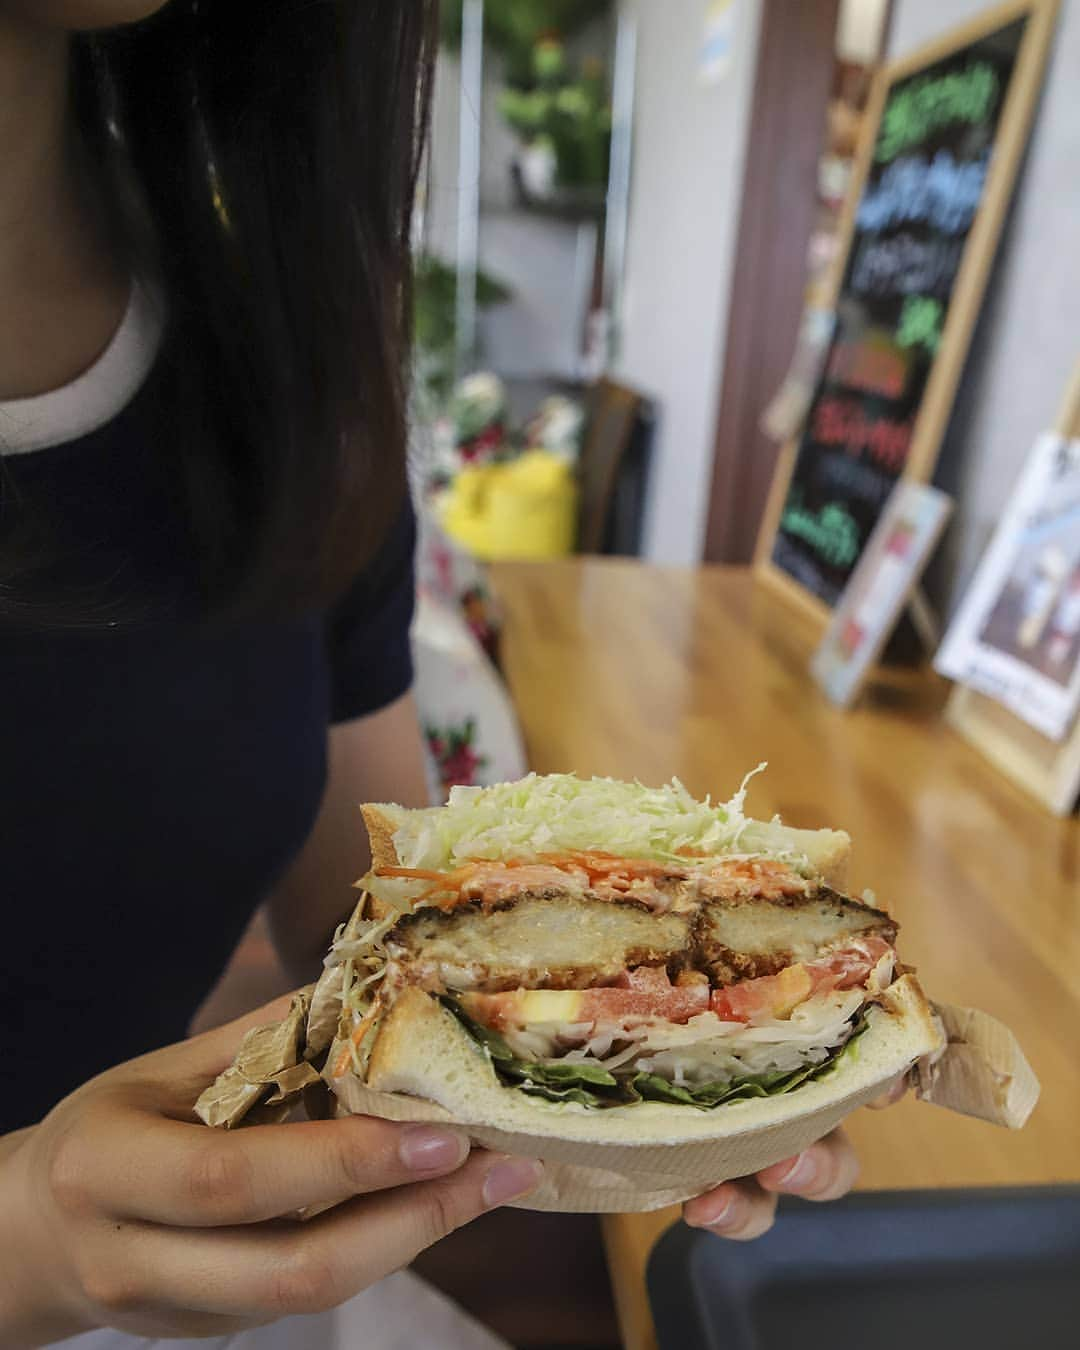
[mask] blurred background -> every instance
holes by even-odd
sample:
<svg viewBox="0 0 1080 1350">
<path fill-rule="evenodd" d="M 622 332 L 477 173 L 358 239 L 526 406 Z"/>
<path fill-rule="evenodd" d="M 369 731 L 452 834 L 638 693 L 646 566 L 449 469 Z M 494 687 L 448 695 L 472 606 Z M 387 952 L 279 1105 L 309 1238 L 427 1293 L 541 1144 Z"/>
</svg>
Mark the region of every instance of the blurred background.
<svg viewBox="0 0 1080 1350">
<path fill-rule="evenodd" d="M 659 563 L 745 562 L 751 558 L 779 445 L 760 424 L 789 370 L 803 320 L 822 304 L 873 70 L 886 57 L 901 55 L 987 9 L 976 0 L 817 0 L 802 4 L 684 0 L 665 5 L 594 0 L 484 0 L 481 41 L 462 31 L 479 5 L 444 4 L 431 146 L 421 224 L 417 327 L 428 445 L 438 473 L 545 440 L 564 455 L 579 452 L 590 413 L 610 410 L 618 391 L 635 397 L 632 430 L 608 424 L 588 445 L 577 518 L 558 538 L 523 540 L 516 550 L 573 548 L 634 554 Z M 1071 244 L 1080 203 L 1074 82 L 1080 66 L 1080 15 L 1065 5 L 1027 158 L 940 457 L 936 479 L 957 497 L 956 515 L 930 588 L 947 610 L 970 577 L 1033 436 L 1053 414 L 1074 359 L 1080 322 L 1080 260 Z M 484 522 L 473 519 L 481 549 L 515 552 L 514 545 L 483 539 Z M 477 371 L 499 379 L 466 385 L 453 400 L 455 381 Z M 610 486 L 595 460 L 605 455 L 618 461 Z"/>
</svg>

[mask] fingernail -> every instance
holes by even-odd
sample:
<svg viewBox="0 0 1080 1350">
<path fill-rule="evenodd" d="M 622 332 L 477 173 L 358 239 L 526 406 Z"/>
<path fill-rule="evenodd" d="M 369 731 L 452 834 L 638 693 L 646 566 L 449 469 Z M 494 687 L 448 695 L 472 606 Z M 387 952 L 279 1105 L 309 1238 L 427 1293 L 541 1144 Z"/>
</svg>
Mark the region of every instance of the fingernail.
<svg viewBox="0 0 1080 1350">
<path fill-rule="evenodd" d="M 531 1191 L 538 1185 L 543 1171 L 542 1164 L 535 1160 L 521 1159 L 507 1159 L 494 1164 L 486 1175 L 483 1185 L 483 1197 L 485 1205 L 492 1208 L 524 1195 Z"/>
<path fill-rule="evenodd" d="M 787 1170 L 777 1177 L 775 1184 L 778 1188 L 797 1190 L 812 1185 L 818 1174 L 818 1168 L 817 1163 L 811 1152 L 807 1150 L 797 1156 Z"/>
<path fill-rule="evenodd" d="M 399 1155 L 405 1167 L 417 1172 L 440 1172 L 454 1168 L 464 1161 L 468 1148 L 466 1139 L 461 1135 L 423 1125 L 414 1125 L 404 1129 L 399 1145 Z"/>
<path fill-rule="evenodd" d="M 715 1208 L 706 1211 L 706 1215 L 697 1226 L 702 1226 L 711 1229 L 728 1229 L 737 1225 L 741 1219 L 741 1200 L 736 1194 L 729 1192 L 721 1197 Z"/>
</svg>

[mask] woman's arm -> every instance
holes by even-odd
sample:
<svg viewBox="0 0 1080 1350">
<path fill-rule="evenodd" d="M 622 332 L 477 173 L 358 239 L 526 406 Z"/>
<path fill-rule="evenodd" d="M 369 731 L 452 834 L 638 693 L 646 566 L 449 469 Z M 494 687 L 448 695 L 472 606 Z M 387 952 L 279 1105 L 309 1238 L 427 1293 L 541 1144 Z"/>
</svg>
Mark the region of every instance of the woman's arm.
<svg viewBox="0 0 1080 1350">
<path fill-rule="evenodd" d="M 374 714 L 332 726 L 329 736 L 327 787 L 314 827 L 300 854 L 267 903 L 267 915 L 275 947 L 292 980 L 305 984 L 315 977 L 336 925 L 345 920 L 357 897 L 352 884 L 368 870 L 370 859 L 358 805 L 367 801 L 391 801 L 410 806 L 428 805 L 421 732 L 415 702 L 410 693 Z"/>
</svg>

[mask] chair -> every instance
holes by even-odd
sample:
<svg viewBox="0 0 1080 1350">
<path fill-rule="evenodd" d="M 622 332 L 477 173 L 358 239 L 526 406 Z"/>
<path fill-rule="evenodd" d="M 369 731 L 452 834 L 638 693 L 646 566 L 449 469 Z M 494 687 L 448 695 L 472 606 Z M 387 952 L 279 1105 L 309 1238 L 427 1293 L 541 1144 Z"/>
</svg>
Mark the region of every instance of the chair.
<svg viewBox="0 0 1080 1350">
<path fill-rule="evenodd" d="M 649 1258 L 647 1282 L 660 1350 L 833 1350 L 837 1345 L 867 1345 L 879 1350 L 952 1350 L 966 1345 L 985 1350 L 1077 1345 L 1077 1291 L 1080 1286 L 1080 1186 L 858 1193 L 825 1206 L 784 1198 L 775 1228 L 752 1244 L 728 1243 L 678 1224 L 663 1234 Z"/>
<path fill-rule="evenodd" d="M 649 412 L 646 400 L 632 389 L 603 378 L 591 389 L 586 432 L 580 459 L 581 499 L 577 547 L 581 553 L 634 553 L 638 551 L 648 453 Z"/>
</svg>

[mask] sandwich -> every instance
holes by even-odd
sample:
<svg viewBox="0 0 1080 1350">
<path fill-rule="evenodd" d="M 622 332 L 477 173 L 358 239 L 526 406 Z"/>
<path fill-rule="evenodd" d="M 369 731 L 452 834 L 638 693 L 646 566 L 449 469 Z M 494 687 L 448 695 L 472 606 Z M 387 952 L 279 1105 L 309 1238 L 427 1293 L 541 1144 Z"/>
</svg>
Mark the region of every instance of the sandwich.
<svg viewBox="0 0 1080 1350">
<path fill-rule="evenodd" d="M 519 782 L 484 788 L 454 787 L 444 807 L 414 810 L 380 803 L 362 807 L 373 857 L 361 907 L 337 936 L 312 1002 L 309 1032 L 330 1007 L 333 1030 L 312 1042 L 318 1053 L 332 1037 L 322 1073 L 339 1098 L 365 1110 L 374 1102 L 419 1098 L 464 1123 L 530 1137 L 627 1145 L 758 1136 L 784 1142 L 772 1127 L 811 1117 L 819 1132 L 943 1045 L 941 1026 L 912 972 L 897 960 L 897 923 L 868 893 L 856 898 L 845 891 L 850 838 L 839 830 L 802 830 L 745 815 L 746 782 L 726 804 L 696 800 L 677 780 L 659 789 L 602 779 L 531 775 Z"/>
</svg>

